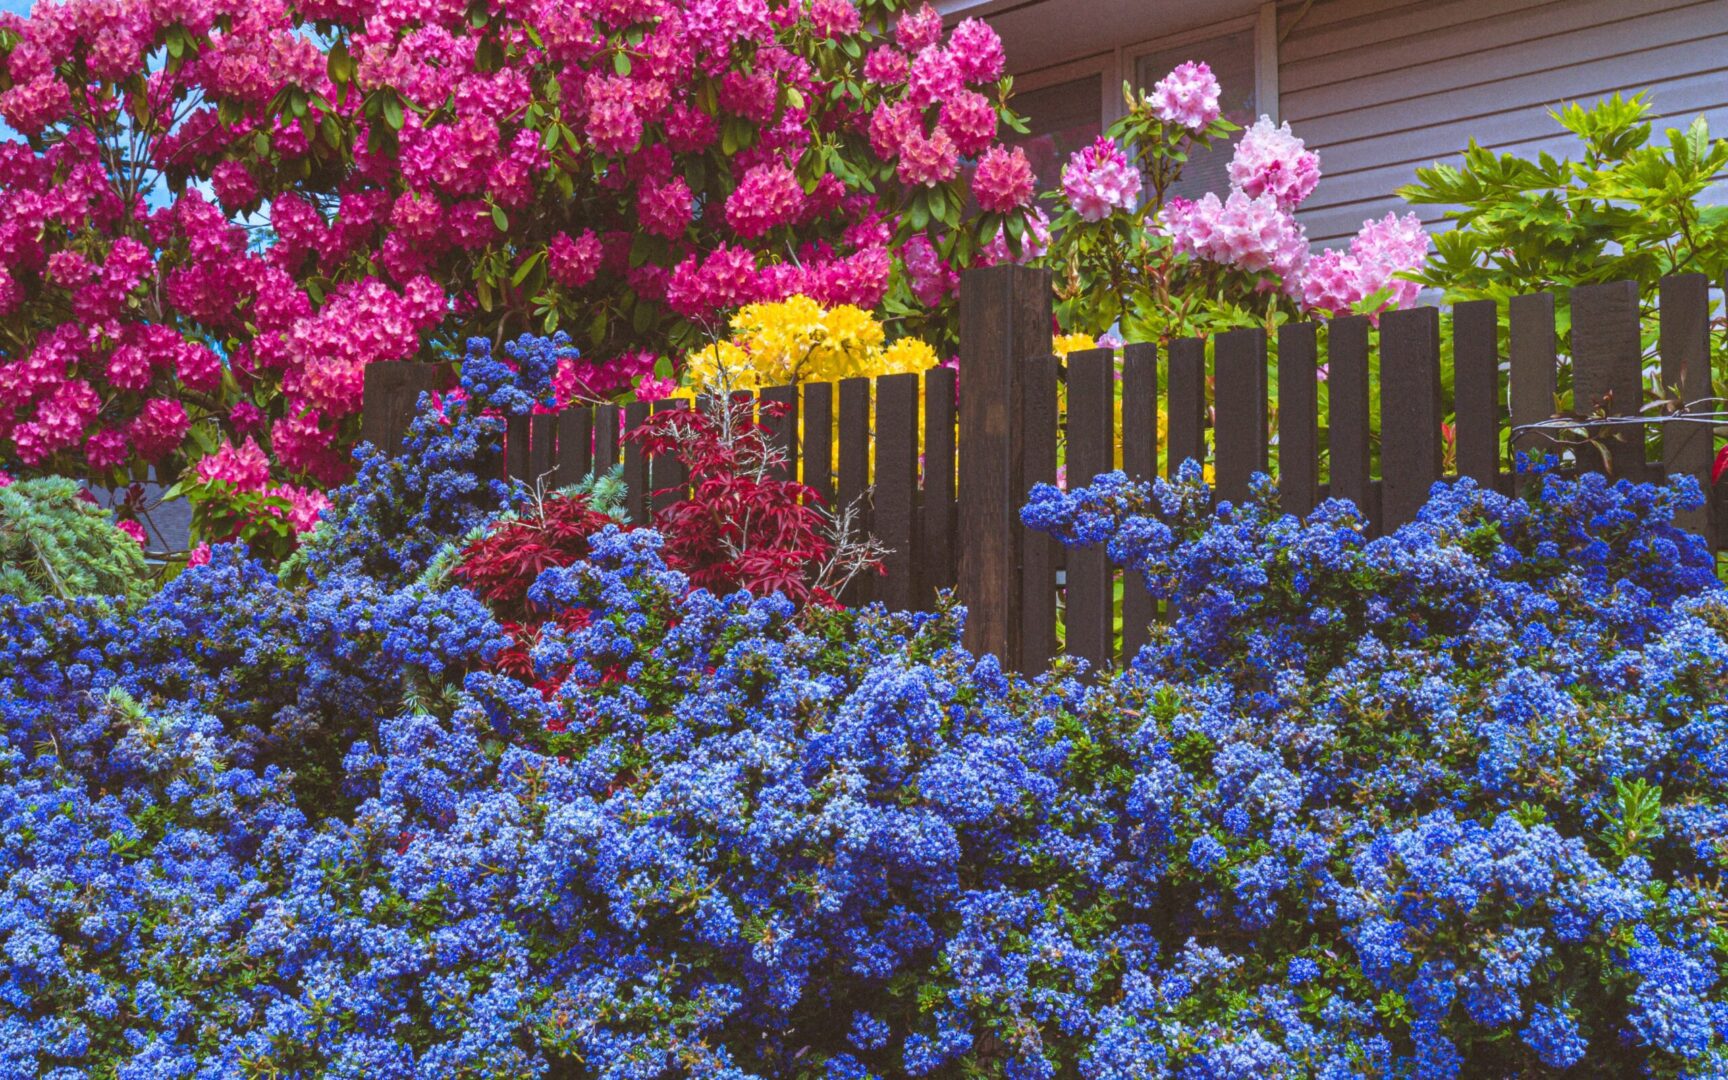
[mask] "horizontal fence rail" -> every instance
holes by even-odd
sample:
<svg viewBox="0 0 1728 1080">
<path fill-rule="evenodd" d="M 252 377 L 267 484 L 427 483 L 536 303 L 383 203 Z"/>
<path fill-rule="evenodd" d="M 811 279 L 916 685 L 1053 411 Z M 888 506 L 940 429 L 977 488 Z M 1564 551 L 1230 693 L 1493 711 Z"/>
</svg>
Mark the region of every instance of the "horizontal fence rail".
<svg viewBox="0 0 1728 1080">
<path fill-rule="evenodd" d="M 1348 498 L 1361 509 L 1373 534 L 1413 521 L 1434 482 L 1464 475 L 1499 491 L 1512 492 L 1515 451 L 1566 451 L 1570 466 L 1643 481 L 1687 473 L 1709 489 L 1714 429 L 1702 424 L 1637 424 L 1624 421 L 1715 396 L 1710 369 L 1711 297 L 1702 274 L 1665 278 L 1656 290 L 1660 330 L 1653 357 L 1645 355 L 1638 285 L 1623 281 L 1572 290 L 1570 356 L 1561 356 L 1552 294 L 1515 297 L 1502 315 L 1493 301 L 1399 311 L 1257 330 L 1051 355 L 1051 282 L 1046 271 L 1004 266 L 966 272 L 962 285 L 960 368 L 764 390 L 746 405 L 776 403 L 758 414 L 786 458 L 785 470 L 890 548 L 882 575 L 854 581 L 844 600 L 928 610 L 942 589 L 954 588 L 968 608 L 967 644 L 1023 671 L 1040 670 L 1059 649 L 1102 666 L 1132 657 L 1161 613 L 1139 581 L 1110 565 L 1101 549 L 1066 550 L 1020 524 L 1019 510 L 1034 483 L 1082 484 L 1118 467 L 1137 479 L 1169 475 L 1190 458 L 1209 466 L 1217 499 L 1243 500 L 1255 472 L 1272 473 L 1283 510 L 1304 515 L 1328 497 Z M 683 403 L 580 406 L 510 419 L 498 476 L 564 485 L 623 462 L 631 520 L 644 523 L 689 488 L 681 465 L 664 455 L 649 462 L 626 435 L 656 413 Z M 368 367 L 362 435 L 377 446 L 397 448 L 420 392 L 448 386 L 448 365 L 382 364 Z M 1527 428 L 1571 415 L 1599 446 L 1568 446 L 1553 428 Z M 1680 523 L 1718 546 L 1717 509 L 1712 500 Z M 1564 374 L 1570 382 L 1570 408 L 1560 396 Z"/>
</svg>

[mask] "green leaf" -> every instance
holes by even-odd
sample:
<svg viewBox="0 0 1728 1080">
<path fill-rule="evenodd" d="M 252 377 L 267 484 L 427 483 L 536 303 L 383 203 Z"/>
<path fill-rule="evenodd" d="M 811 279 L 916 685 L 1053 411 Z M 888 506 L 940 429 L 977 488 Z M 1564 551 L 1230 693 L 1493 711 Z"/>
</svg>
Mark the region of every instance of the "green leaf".
<svg viewBox="0 0 1728 1080">
<path fill-rule="evenodd" d="M 492 205 L 490 210 L 491 218 L 496 228 L 501 232 L 507 232 L 509 228 L 509 220 L 504 210 L 500 207 L 496 205 Z"/>
<path fill-rule="evenodd" d="M 355 64 L 349 52 L 346 42 L 339 39 L 332 47 L 327 58 L 327 74 L 333 83 L 340 86 L 350 84 L 355 71 Z"/>
<path fill-rule="evenodd" d="M 520 287 L 529 275 L 546 257 L 547 253 L 544 248 L 529 255 L 516 270 L 511 279 L 512 286 Z"/>
<path fill-rule="evenodd" d="M 391 93 L 383 96 L 381 105 L 386 123 L 392 131 L 400 131 L 405 119 L 402 101 L 395 94 Z"/>
<path fill-rule="evenodd" d="M 614 54 L 613 65 L 615 73 L 621 77 L 630 75 L 632 69 L 632 63 L 629 57 L 624 51 L 620 50 Z"/>
<path fill-rule="evenodd" d="M 940 187 L 929 188 L 927 202 L 930 216 L 939 222 L 944 221 L 947 210 L 947 202 L 945 190 Z"/>
</svg>

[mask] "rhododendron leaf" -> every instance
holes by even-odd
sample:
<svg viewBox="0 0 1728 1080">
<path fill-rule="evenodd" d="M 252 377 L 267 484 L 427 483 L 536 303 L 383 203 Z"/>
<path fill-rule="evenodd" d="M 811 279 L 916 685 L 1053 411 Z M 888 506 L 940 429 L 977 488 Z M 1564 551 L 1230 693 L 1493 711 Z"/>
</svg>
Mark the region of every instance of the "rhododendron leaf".
<svg viewBox="0 0 1728 1080">
<path fill-rule="evenodd" d="M 616 74 L 620 76 L 628 76 L 632 69 L 632 63 L 627 53 L 621 50 L 613 55 L 613 67 Z"/>
<path fill-rule="evenodd" d="M 511 278 L 511 284 L 515 287 L 521 287 L 527 278 L 546 258 L 546 249 L 540 249 L 530 254 L 515 271 Z"/>
<path fill-rule="evenodd" d="M 355 64 L 345 41 L 338 39 L 331 48 L 327 60 L 327 73 L 332 83 L 342 87 L 352 81 L 355 71 Z"/>
</svg>

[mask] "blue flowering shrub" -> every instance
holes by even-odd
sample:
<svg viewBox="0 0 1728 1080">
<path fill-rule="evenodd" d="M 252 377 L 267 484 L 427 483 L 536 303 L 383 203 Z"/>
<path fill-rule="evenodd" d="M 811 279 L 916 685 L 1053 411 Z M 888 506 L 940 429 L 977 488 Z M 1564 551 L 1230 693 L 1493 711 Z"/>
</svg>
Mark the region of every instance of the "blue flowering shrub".
<svg viewBox="0 0 1728 1080">
<path fill-rule="evenodd" d="M 695 591 L 661 559 L 656 533 L 604 526 L 579 562 L 545 569 L 533 583 L 532 685 L 493 662 L 508 639 L 499 617 L 449 573 L 464 538 L 511 507 L 511 492 L 462 479 L 497 444 L 487 388 L 511 382 L 477 353 L 471 398 L 427 407 L 407 458 L 369 457 L 327 521 L 279 577 L 230 546 L 147 601 L 55 600 L 0 608 L 0 1075 L 158 1077 L 1180 1077 L 1728 1074 L 1728 994 L 1720 863 L 1728 847 L 1728 606 L 1705 551 L 1669 523 L 1697 492 L 1545 477 L 1529 500 L 1446 487 L 1404 531 L 1369 541 L 1350 507 L 1329 503 L 1304 522 L 1278 515 L 1268 494 L 1214 509 L 1196 473 L 1148 487 L 1107 475 L 1082 492 L 1036 491 L 1025 518 L 1071 543 L 1103 543 L 1177 610 L 1127 672 L 1091 677 L 1070 661 L 1027 681 L 959 648 L 960 613 L 799 610 L 783 598 Z"/>
</svg>

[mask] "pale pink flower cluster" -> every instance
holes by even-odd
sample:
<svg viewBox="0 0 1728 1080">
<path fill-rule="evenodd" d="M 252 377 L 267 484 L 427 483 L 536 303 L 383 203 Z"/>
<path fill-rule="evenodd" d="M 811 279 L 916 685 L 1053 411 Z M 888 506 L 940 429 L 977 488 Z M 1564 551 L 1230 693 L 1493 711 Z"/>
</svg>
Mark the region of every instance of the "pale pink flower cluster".
<svg viewBox="0 0 1728 1080">
<path fill-rule="evenodd" d="M 972 181 L 973 192 L 981 208 L 988 212 L 1008 213 L 1031 204 L 1034 191 L 1034 174 L 1022 148 L 1017 146 L 1010 149 L 996 146 L 985 152 L 978 162 Z"/>
<path fill-rule="evenodd" d="M 1160 224 L 1177 252 L 1253 274 L 1271 273 L 1287 279 L 1301 271 L 1307 259 L 1308 245 L 1304 230 L 1273 195 L 1250 196 L 1241 191 L 1232 191 L 1224 201 L 1211 192 L 1196 201 L 1174 198 L 1163 209 Z"/>
<path fill-rule="evenodd" d="M 1246 130 L 1237 146 L 1229 167 L 1229 175 L 1232 185 L 1252 197 L 1270 192 L 1284 207 L 1296 207 L 1312 193 L 1320 178 L 1320 160 L 1316 153 L 1305 148 L 1304 141 L 1293 134 L 1287 122 L 1275 127 L 1269 117 L 1263 116 Z"/>
<path fill-rule="evenodd" d="M 1174 197 L 1161 210 L 1157 228 L 1170 239 L 1174 252 L 1260 277 L 1260 288 L 1281 287 L 1292 296 L 1301 296 L 1309 263 L 1309 246 L 1304 229 L 1293 216 L 1298 205 L 1312 193 L 1320 177 L 1319 160 L 1285 125 L 1276 127 L 1264 116 L 1245 135 L 1237 147 L 1228 170 L 1232 186 L 1225 198 L 1209 192 L 1197 201 Z"/>
<path fill-rule="evenodd" d="M 1094 143 L 1076 152 L 1064 166 L 1061 175 L 1063 190 L 1069 204 L 1082 219 L 1091 222 L 1100 221 L 1117 211 L 1134 208 L 1141 189 L 1141 175 L 1112 140 L 1100 136 Z"/>
<path fill-rule="evenodd" d="M 1221 116 L 1220 100 L 1221 86 L 1206 63 L 1190 61 L 1178 66 L 1155 85 L 1150 97 L 1153 113 L 1163 122 L 1178 125 L 1195 132 L 1202 131 Z"/>
<path fill-rule="evenodd" d="M 1310 261 L 1299 296 L 1306 309 L 1340 316 L 1352 312 L 1357 304 L 1382 290 L 1390 288 L 1390 298 L 1376 310 L 1407 307 L 1414 302 L 1420 285 L 1397 277 L 1400 272 L 1418 271 L 1425 265 L 1430 240 L 1419 219 L 1412 213 L 1401 218 L 1390 212 L 1383 219 L 1366 221 L 1347 251 L 1334 249 L 1321 252 Z"/>
</svg>

